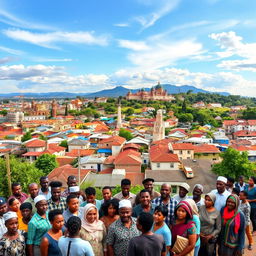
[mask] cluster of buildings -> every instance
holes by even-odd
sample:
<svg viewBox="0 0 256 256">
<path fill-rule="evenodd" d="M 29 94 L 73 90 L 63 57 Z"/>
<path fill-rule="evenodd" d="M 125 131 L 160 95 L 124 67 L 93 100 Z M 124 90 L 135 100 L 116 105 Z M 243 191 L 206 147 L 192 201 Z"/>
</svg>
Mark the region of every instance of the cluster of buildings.
<svg viewBox="0 0 256 256">
<path fill-rule="evenodd" d="M 228 148 L 232 147 L 240 151 L 247 151 L 249 160 L 256 161 L 256 120 L 223 120 L 223 127 L 215 131 L 209 124 L 193 130 L 188 127 L 178 127 L 178 120 L 172 111 L 167 113 L 163 110 L 158 110 L 155 118 L 149 115 L 156 110 L 152 107 L 143 107 L 140 115 L 136 115 L 127 122 L 121 112 L 121 107 L 119 103 L 116 115 L 108 115 L 95 120 L 85 122 L 85 117 L 68 115 L 67 110 L 78 110 L 90 102 L 99 103 L 105 103 L 107 98 L 99 98 L 95 99 L 74 99 L 67 102 L 63 100 L 19 102 L 5 104 L 9 114 L 5 117 L 0 117 L 0 156 L 10 153 L 32 162 L 44 154 L 55 155 L 58 165 L 49 175 L 49 179 L 66 182 L 67 176 L 74 175 L 78 177 L 81 182 L 87 182 L 97 187 L 102 187 L 107 185 L 114 186 L 119 185 L 122 178 L 129 178 L 133 185 L 141 184 L 142 180 L 149 177 L 154 178 L 156 184 L 167 182 L 171 184 L 174 191 L 180 184 L 185 182 L 192 186 L 198 183 L 205 184 L 206 191 L 212 189 L 211 185 L 215 183 L 215 176 L 211 171 L 211 165 L 221 161 L 220 153 Z M 149 92 L 141 91 L 135 94 L 128 93 L 127 99 L 133 99 L 154 100 L 158 99 L 170 101 L 172 96 L 167 94 L 159 84 Z M 118 135 L 122 128 L 131 133 L 133 138 L 128 140 Z M 192 169 L 194 178 L 188 179 L 184 172 L 185 167 Z M 32 138 L 24 142 L 21 142 L 23 135 L 30 130 Z M 212 103 L 210 107 L 222 107 L 217 103 Z M 197 107 L 203 107 L 201 102 Z"/>
</svg>

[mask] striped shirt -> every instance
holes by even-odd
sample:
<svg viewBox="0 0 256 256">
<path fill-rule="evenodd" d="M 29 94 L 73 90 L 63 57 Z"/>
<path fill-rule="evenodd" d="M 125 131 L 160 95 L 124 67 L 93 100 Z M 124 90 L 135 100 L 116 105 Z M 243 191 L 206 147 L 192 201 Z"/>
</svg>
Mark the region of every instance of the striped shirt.
<svg viewBox="0 0 256 256">
<path fill-rule="evenodd" d="M 28 235 L 27 244 L 34 245 L 40 245 L 41 241 L 41 239 L 46 232 L 51 228 L 51 225 L 48 219 L 48 213 L 46 213 L 46 218 L 41 217 L 37 212 L 33 215 L 33 216 L 28 225 Z"/>
<path fill-rule="evenodd" d="M 168 204 L 164 204 L 163 200 L 162 200 L 161 196 L 156 198 L 151 202 L 157 206 L 162 205 L 166 206 L 168 210 L 168 214 L 166 218 L 165 219 L 166 224 L 169 225 L 173 223 L 174 219 L 174 215 L 175 207 L 176 207 L 178 203 L 175 199 L 171 198 L 170 197 L 169 202 Z"/>
</svg>

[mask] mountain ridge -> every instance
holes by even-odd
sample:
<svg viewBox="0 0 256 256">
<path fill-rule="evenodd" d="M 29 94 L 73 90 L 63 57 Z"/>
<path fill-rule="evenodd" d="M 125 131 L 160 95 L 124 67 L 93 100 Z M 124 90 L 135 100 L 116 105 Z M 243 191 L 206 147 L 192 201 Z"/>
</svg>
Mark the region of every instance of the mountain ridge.
<svg viewBox="0 0 256 256">
<path fill-rule="evenodd" d="M 121 86 L 117 86 L 115 87 L 110 89 L 106 89 L 91 93 L 80 93 L 58 92 L 36 93 L 9 93 L 5 94 L 1 93 L 0 96 L 2 98 L 10 98 L 22 96 L 26 97 L 37 98 L 74 98 L 77 96 L 90 97 L 88 98 L 97 97 L 113 97 L 126 96 L 126 95 L 130 90 L 133 94 L 134 93 L 142 89 L 142 88 L 138 89 L 131 89 Z M 190 91 L 193 93 L 211 93 L 209 94 L 215 93 L 226 96 L 231 95 L 227 92 L 212 92 L 202 89 L 189 85 L 185 85 L 179 86 L 168 84 L 161 84 L 161 85 L 169 94 L 188 93 L 186 92 Z M 145 91 L 149 91 L 152 89 L 150 88 L 143 88 Z"/>
</svg>

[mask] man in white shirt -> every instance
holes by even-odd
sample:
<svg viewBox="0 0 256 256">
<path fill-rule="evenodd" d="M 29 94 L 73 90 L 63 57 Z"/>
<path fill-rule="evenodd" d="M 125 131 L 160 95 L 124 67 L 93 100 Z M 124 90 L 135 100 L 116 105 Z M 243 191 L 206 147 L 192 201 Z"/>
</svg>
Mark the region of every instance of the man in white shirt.
<svg viewBox="0 0 256 256">
<path fill-rule="evenodd" d="M 230 192 L 226 190 L 227 178 L 223 177 L 224 176 L 219 176 L 217 179 L 216 185 L 216 189 L 210 192 L 216 195 L 216 200 L 214 206 L 219 212 L 226 204 L 227 197 L 231 194 Z"/>
<path fill-rule="evenodd" d="M 0 237 L 1 239 L 3 235 L 7 232 L 7 227 L 6 229 L 5 222 L 3 217 L 3 213 L 4 215 L 7 211 L 7 204 L 5 198 L 1 197 L 0 198 Z"/>
</svg>

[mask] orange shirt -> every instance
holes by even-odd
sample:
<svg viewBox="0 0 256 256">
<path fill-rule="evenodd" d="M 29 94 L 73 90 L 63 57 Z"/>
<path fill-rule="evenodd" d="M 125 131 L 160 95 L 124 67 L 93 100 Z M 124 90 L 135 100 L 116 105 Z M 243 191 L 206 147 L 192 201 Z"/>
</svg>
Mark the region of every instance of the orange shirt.
<svg viewBox="0 0 256 256">
<path fill-rule="evenodd" d="M 18 218 L 19 230 L 24 230 L 22 231 L 28 232 L 28 224 L 25 224 L 22 219 L 23 218 Z"/>
</svg>

